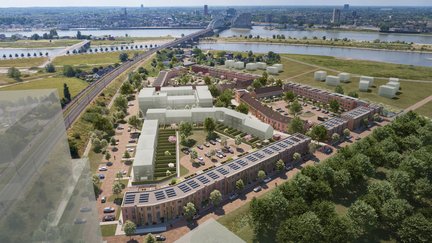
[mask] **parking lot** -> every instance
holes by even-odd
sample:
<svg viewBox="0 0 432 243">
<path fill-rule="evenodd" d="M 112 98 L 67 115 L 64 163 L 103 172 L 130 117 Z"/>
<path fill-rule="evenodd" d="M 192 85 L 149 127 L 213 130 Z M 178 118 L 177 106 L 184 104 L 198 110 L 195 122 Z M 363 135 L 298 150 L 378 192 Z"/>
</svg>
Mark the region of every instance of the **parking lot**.
<svg viewBox="0 0 432 243">
<path fill-rule="evenodd" d="M 197 163 L 192 163 L 190 154 L 185 151 L 180 151 L 180 164 L 187 168 L 190 172 L 186 176 L 211 167 L 216 166 L 220 163 L 229 159 L 230 158 L 236 158 L 240 154 L 246 152 L 250 152 L 251 146 L 244 143 L 240 144 L 239 146 L 235 145 L 235 140 L 221 135 L 221 139 L 226 139 L 227 143 L 227 148 L 224 148 L 222 144 L 216 140 L 214 144 L 205 141 L 205 136 L 198 133 L 206 133 L 203 131 L 194 131 L 196 140 L 197 141 L 196 145 L 192 147 L 198 154 L 198 158 L 194 160 Z M 209 156 L 212 149 L 216 152 L 214 156 Z M 215 151 L 220 151 L 218 153 Z"/>
</svg>

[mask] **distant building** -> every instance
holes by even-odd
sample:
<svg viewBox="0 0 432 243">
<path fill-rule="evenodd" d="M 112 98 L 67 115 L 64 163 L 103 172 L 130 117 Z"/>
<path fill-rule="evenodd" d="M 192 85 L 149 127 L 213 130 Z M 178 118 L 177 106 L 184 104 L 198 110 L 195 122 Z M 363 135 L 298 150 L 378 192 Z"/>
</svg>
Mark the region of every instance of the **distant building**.
<svg viewBox="0 0 432 243">
<path fill-rule="evenodd" d="M 230 8 L 226 10 L 226 14 L 228 17 L 232 17 L 236 16 L 237 12 L 236 9 L 232 8 Z"/>
<path fill-rule="evenodd" d="M 246 28 L 250 29 L 252 25 L 251 22 L 252 16 L 251 18 L 251 13 L 242 13 L 238 15 L 233 19 L 231 27 L 234 28 Z"/>
<path fill-rule="evenodd" d="M 141 9 L 145 8 L 144 7 L 143 3 L 142 5 L 141 3 Z"/>
<path fill-rule="evenodd" d="M 345 11 L 349 10 L 349 4 L 344 4 L 343 10 Z"/>
<path fill-rule="evenodd" d="M 209 14 L 208 11 L 208 5 L 204 5 L 204 15 L 208 15 Z"/>
<path fill-rule="evenodd" d="M 333 10 L 333 14 L 331 22 L 335 24 L 341 23 L 340 22 L 341 13 L 340 9 L 338 9 L 334 8 Z"/>
<path fill-rule="evenodd" d="M 265 17 L 265 22 L 270 23 L 271 23 L 273 19 L 272 18 L 272 14 L 267 14 Z"/>
</svg>

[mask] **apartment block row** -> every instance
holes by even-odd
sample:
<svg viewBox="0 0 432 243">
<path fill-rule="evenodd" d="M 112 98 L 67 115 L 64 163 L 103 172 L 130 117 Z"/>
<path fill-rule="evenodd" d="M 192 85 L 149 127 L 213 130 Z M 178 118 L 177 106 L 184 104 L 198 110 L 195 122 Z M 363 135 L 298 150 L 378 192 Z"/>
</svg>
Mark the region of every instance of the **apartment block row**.
<svg viewBox="0 0 432 243">
<path fill-rule="evenodd" d="M 337 100 L 342 108 L 345 110 L 351 110 L 359 106 L 366 105 L 368 103 L 359 99 L 344 95 L 330 92 L 325 90 L 314 88 L 310 86 L 291 82 L 289 82 L 283 86 L 283 91 L 291 91 L 295 94 L 321 103 L 328 104 L 332 100 Z"/>
<path fill-rule="evenodd" d="M 183 208 L 187 203 L 192 202 L 198 210 L 204 209 L 209 198 L 210 194 L 213 190 L 219 190 L 225 199 L 231 193 L 236 191 L 236 181 L 242 179 L 246 185 L 257 181 L 257 174 L 259 170 L 264 170 L 269 173 L 275 170 L 275 164 L 280 158 L 285 162 L 291 162 L 294 153 L 306 154 L 308 151 L 308 145 L 312 139 L 301 134 L 294 134 L 294 135 L 239 158 L 198 175 L 175 185 L 149 191 L 136 191 L 126 192 L 124 198 L 122 205 L 122 210 L 123 222 L 130 220 L 140 226 L 150 225 L 165 222 L 183 215 Z"/>
</svg>

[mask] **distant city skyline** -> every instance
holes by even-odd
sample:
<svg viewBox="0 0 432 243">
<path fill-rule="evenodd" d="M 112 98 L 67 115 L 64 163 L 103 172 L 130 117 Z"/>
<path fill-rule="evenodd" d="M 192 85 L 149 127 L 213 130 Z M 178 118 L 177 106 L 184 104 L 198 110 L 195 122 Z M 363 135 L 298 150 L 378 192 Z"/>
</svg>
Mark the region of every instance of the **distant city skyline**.
<svg viewBox="0 0 432 243">
<path fill-rule="evenodd" d="M 144 7 L 193 6 L 202 6 L 206 3 L 211 9 L 211 6 L 264 6 L 278 5 L 291 6 L 333 6 L 346 4 L 350 4 L 350 6 L 432 6 L 432 0 L 418 0 L 408 1 L 396 0 L 392 1 L 386 0 L 379 1 L 369 0 L 354 0 L 350 1 L 336 0 L 321 1 L 315 0 L 293 0 L 289 1 L 283 0 L 221 0 L 216 2 L 207 0 L 205 1 L 187 0 L 180 1 L 175 0 L 147 1 L 131 0 L 123 0 L 120 5 L 118 0 L 65 0 L 61 1 L 55 0 L 23 0 L 19 1 L 13 0 L 3 0 L 1 8 L 8 7 L 73 7 L 77 6 L 94 7 L 101 7 L 105 6 L 110 7 L 140 7 L 142 3 Z"/>
</svg>

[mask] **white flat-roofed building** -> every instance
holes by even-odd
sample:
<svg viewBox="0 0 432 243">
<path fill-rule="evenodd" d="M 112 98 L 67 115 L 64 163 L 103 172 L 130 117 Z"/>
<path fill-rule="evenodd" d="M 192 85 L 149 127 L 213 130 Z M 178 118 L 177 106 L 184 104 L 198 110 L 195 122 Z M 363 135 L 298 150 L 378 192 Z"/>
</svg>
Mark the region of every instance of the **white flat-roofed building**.
<svg viewBox="0 0 432 243">
<path fill-rule="evenodd" d="M 389 78 L 389 82 L 399 82 L 399 78 Z"/>
<path fill-rule="evenodd" d="M 234 66 L 235 68 L 240 70 L 243 69 L 244 69 L 245 64 L 244 63 L 244 62 L 237 61 L 239 62 L 235 62 Z"/>
<path fill-rule="evenodd" d="M 257 63 L 257 68 L 263 70 L 265 70 L 267 68 L 267 64 L 263 62 L 257 62 L 256 65 Z"/>
<path fill-rule="evenodd" d="M 396 89 L 396 93 L 400 88 L 400 83 L 399 82 L 391 81 L 386 84 L 386 85 L 395 87 Z"/>
<path fill-rule="evenodd" d="M 256 118 L 247 115 L 230 109 L 219 107 L 214 107 L 212 108 L 197 108 L 178 110 L 156 109 L 149 109 L 147 112 L 147 119 L 153 119 L 158 120 L 160 124 L 178 124 L 183 121 L 200 124 L 204 122 L 205 118 L 210 117 L 226 125 L 246 133 L 251 134 L 261 139 L 270 139 L 273 135 L 273 128 L 268 124 L 262 122 Z"/>
<path fill-rule="evenodd" d="M 142 127 L 141 134 L 137 143 L 135 155 L 133 165 L 133 172 L 134 180 L 146 180 L 153 179 L 154 165 L 155 153 L 157 145 L 158 129 L 159 124 L 157 120 L 145 120 Z"/>
<path fill-rule="evenodd" d="M 379 92 L 377 93 L 381 96 L 389 98 L 394 98 L 396 95 L 397 91 L 396 87 L 388 85 L 381 85 L 379 88 Z"/>
<path fill-rule="evenodd" d="M 339 73 L 338 76 L 340 79 L 340 81 L 345 83 L 350 81 L 351 75 L 348 73 L 342 72 L 344 73 Z"/>
<path fill-rule="evenodd" d="M 366 76 L 362 76 L 361 75 L 360 80 L 365 80 L 369 81 L 369 86 L 373 86 L 374 82 L 374 77 Z"/>
<path fill-rule="evenodd" d="M 279 73 L 279 69 L 277 67 L 271 66 L 272 67 L 267 67 L 266 70 L 269 74 L 277 74 Z"/>
<path fill-rule="evenodd" d="M 283 64 L 275 64 L 272 66 L 277 68 L 279 72 L 282 72 L 283 70 Z"/>
<path fill-rule="evenodd" d="M 225 63 L 225 67 L 229 68 L 233 68 L 234 66 L 235 61 L 233 60 L 226 60 Z"/>
<path fill-rule="evenodd" d="M 336 86 L 340 84 L 340 78 L 336 76 L 328 75 L 325 80 L 325 83 L 328 85 L 332 86 Z"/>
<path fill-rule="evenodd" d="M 255 63 L 247 63 L 246 66 L 246 70 L 248 70 L 253 71 L 257 69 L 257 64 Z"/>
<path fill-rule="evenodd" d="M 318 81 L 322 81 L 326 80 L 327 72 L 325 71 L 318 71 L 314 72 L 314 79 Z"/>
<path fill-rule="evenodd" d="M 159 91 L 157 91 L 153 88 L 143 88 L 140 92 L 138 97 L 139 103 L 140 108 L 144 115 L 145 115 L 148 109 L 157 108 L 179 109 L 183 109 L 187 107 L 213 107 L 213 99 L 209 90 L 207 86 L 196 86 L 195 88 L 191 86 L 181 86 L 179 87 L 161 87 Z"/>
<path fill-rule="evenodd" d="M 359 90 L 365 92 L 367 92 L 369 89 L 370 85 L 370 81 L 366 80 L 360 80 L 359 83 Z"/>
</svg>

